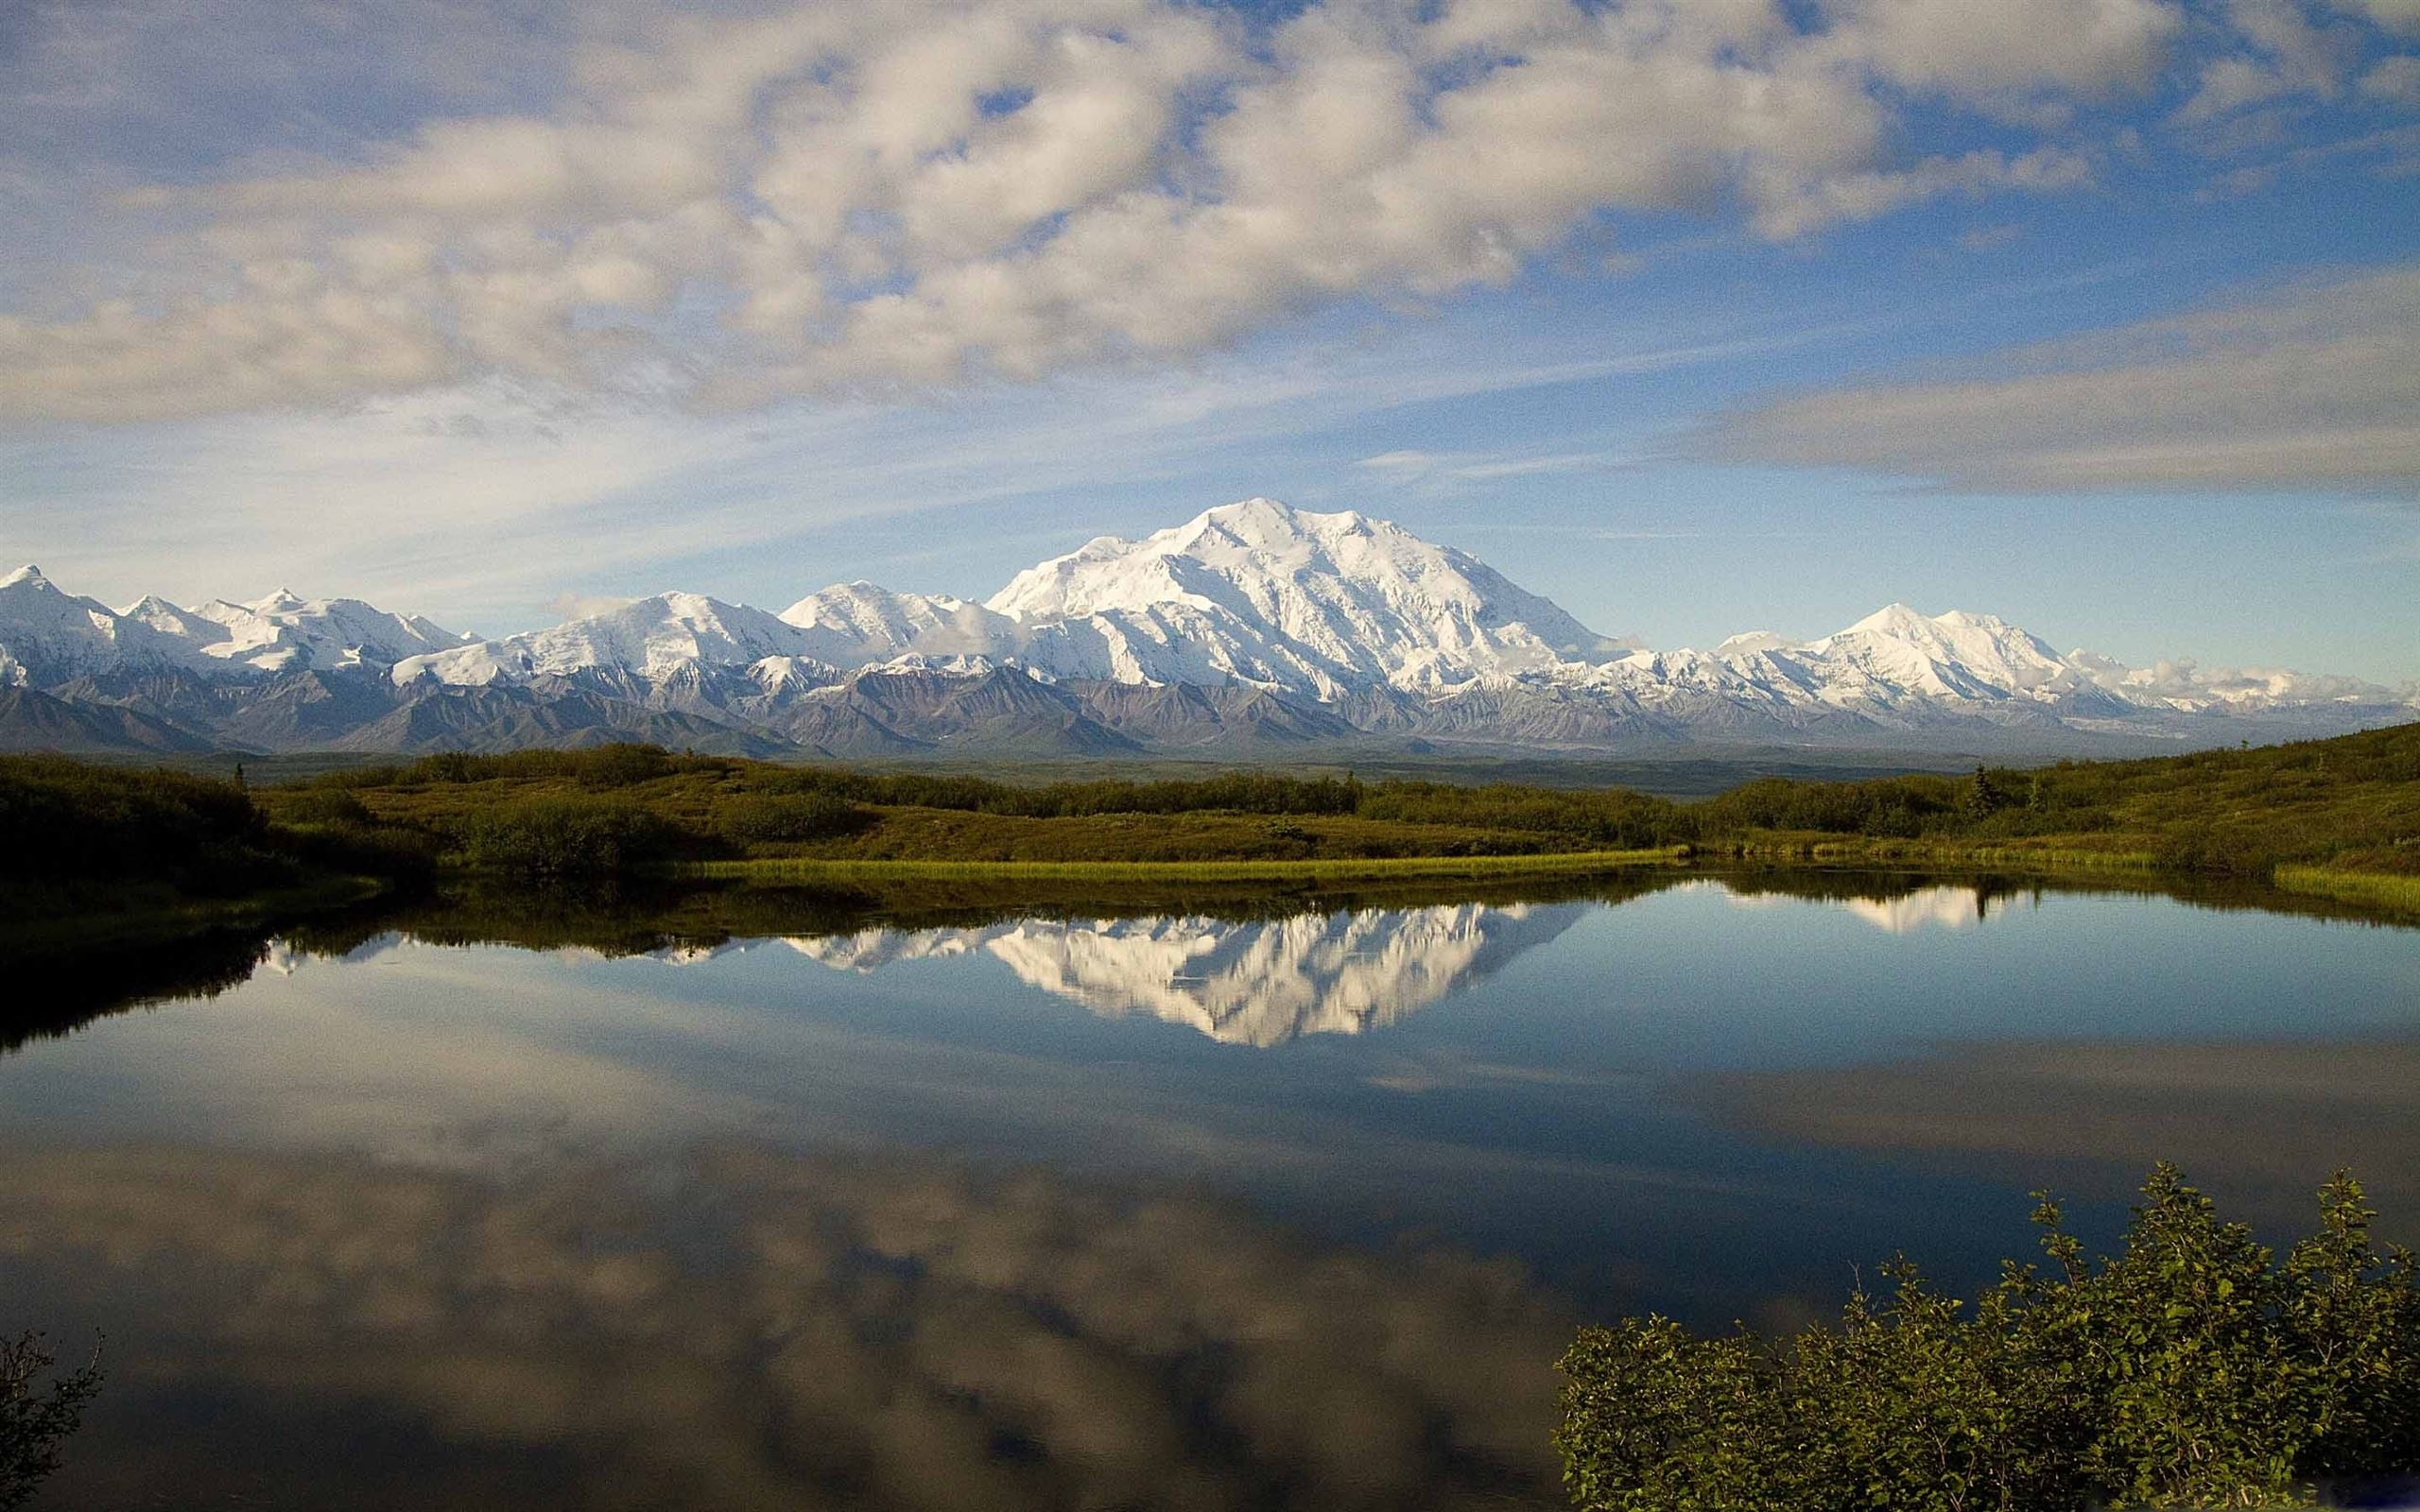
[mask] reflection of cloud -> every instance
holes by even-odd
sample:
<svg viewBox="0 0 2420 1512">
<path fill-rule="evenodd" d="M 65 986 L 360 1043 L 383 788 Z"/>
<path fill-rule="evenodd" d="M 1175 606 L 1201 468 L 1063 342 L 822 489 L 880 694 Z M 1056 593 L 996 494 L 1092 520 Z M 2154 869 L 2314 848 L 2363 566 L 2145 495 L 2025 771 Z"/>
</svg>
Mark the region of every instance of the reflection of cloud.
<svg viewBox="0 0 2420 1512">
<path fill-rule="evenodd" d="M 2308 1194 L 2331 1168 L 2351 1164 L 2408 1236 L 2420 1216 L 2420 1042 L 2331 1044 L 1987 1043 L 1927 1058 L 1875 1065 L 1732 1074 L 1702 1078 L 1690 1093 L 1728 1122 L 1786 1142 L 1987 1160 L 2028 1183 L 2081 1165 L 2122 1191 L 2157 1159 L 2173 1160 L 2223 1197 L 2259 1204 L 2258 1214 L 2299 1222 L 2308 1217 Z"/>
<path fill-rule="evenodd" d="M 1973 927 L 2014 905 L 2038 906 L 2038 896 L 1990 892 L 1971 885 L 1934 885 L 1893 895 L 1850 896 L 1832 900 L 1843 911 L 1891 935 L 1910 935 L 1932 929 L 1960 930 Z M 1720 893 L 1729 907 L 1747 910 L 1794 910 L 1806 906 L 1807 899 L 1779 891 L 1746 892 L 1734 890 L 1720 882 L 1704 885 Z"/>
<path fill-rule="evenodd" d="M 147 1148 L 22 1154 L 0 1169 L 0 1274 L 47 1315 L 99 1313 L 120 1365 L 52 1504 L 229 1500 L 273 1465 L 283 1496 L 308 1505 L 471 1507 L 564 1504 L 909 1508 L 1550 1505 L 1553 1359 L 1568 1323 L 1511 1268 L 1445 1255 L 1324 1249 L 1224 1206 L 1177 1193 L 1083 1188 L 1036 1171 L 996 1177 L 890 1153 L 881 1162 L 727 1148 L 638 1171 L 569 1164 L 504 1183 L 328 1159 Z M 197 1400 L 209 1402 L 212 1432 L 165 1432 Z"/>
<path fill-rule="evenodd" d="M 1399 911 L 1375 910 L 1301 915 L 1271 922 L 1238 923 L 1196 916 L 1079 921 L 1034 919 L 974 930 L 862 931 L 853 935 L 790 940 L 793 949 L 837 970 L 864 973 L 899 962 L 959 954 L 982 948 L 1032 986 L 1111 1017 L 1143 1012 L 1232 1043 L 1270 1047 L 1306 1034 L 1353 1034 L 1392 1023 L 1495 971 L 1514 954 L 1553 938 L 1579 918 L 1586 905 L 1460 904 Z"/>
</svg>

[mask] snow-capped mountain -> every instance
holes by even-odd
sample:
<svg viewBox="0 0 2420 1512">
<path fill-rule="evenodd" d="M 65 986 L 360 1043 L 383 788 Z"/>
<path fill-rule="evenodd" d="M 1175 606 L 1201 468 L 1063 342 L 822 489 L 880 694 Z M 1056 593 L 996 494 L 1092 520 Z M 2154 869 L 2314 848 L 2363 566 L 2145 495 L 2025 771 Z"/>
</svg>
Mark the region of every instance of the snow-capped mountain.
<svg viewBox="0 0 2420 1512">
<path fill-rule="evenodd" d="M 416 616 L 393 614 L 355 599 L 303 599 L 283 589 L 247 604 L 218 600 L 184 609 L 151 594 L 122 610 L 60 590 L 35 566 L 27 565 L 0 579 L 0 684 L 42 686 L 82 677 L 136 670 L 175 669 L 229 677 L 368 666 L 384 669 L 400 660 L 473 640 Z"/>
<path fill-rule="evenodd" d="M 801 639 L 794 627 L 767 611 L 685 593 L 667 593 L 546 628 L 397 661 L 389 676 L 400 684 L 424 678 L 450 685 L 475 686 L 608 669 L 659 681 L 699 666 L 742 666 L 770 656 L 796 655 Z"/>
<path fill-rule="evenodd" d="M 30 567 L 0 579 L 0 686 L 19 690 L 0 717 L 0 744 L 227 744 L 275 748 L 489 748 L 632 739 L 760 755 L 802 748 L 839 756 L 901 756 L 927 750 L 1110 755 L 1159 748 L 1228 755 L 1316 746 L 1586 752 L 1689 745 L 1789 745 L 2057 753 L 2154 741 L 2219 744 L 2333 732 L 2420 717 L 2420 692 L 2275 670 L 2207 671 L 2182 661 L 2136 670 L 2086 651 L 2065 652 L 2002 618 L 1959 610 L 1930 616 L 1899 603 L 1814 641 L 1750 631 L 1706 651 L 1649 649 L 1604 636 L 1467 555 L 1355 512 L 1314 513 L 1252 498 L 1134 541 L 1106 537 L 1024 571 L 984 604 L 847 582 L 807 594 L 778 614 L 692 593 L 666 593 L 542 629 L 482 642 L 350 599 L 269 598 L 181 608 L 154 596 L 122 610 L 65 593 Z"/>
<path fill-rule="evenodd" d="M 1379 686 L 1418 694 L 1451 687 L 1483 676 L 1536 672 L 1624 648 L 1464 553 L 1426 542 L 1393 524 L 1354 512 L 1309 513 L 1259 497 L 1209 510 L 1182 525 L 1132 541 L 1106 536 L 1019 574 L 985 606 L 1025 629 L 1017 653 L 1029 665 L 1060 677 L 1155 683 L 1243 681 L 1330 700 Z"/>
<path fill-rule="evenodd" d="M 802 655 L 834 667 L 854 668 L 911 654 L 941 660 L 1001 656 L 1016 644 L 1014 623 L 984 607 L 951 597 L 894 593 L 862 580 L 825 588 L 796 602 L 779 615 L 783 621 L 804 632 Z"/>
</svg>

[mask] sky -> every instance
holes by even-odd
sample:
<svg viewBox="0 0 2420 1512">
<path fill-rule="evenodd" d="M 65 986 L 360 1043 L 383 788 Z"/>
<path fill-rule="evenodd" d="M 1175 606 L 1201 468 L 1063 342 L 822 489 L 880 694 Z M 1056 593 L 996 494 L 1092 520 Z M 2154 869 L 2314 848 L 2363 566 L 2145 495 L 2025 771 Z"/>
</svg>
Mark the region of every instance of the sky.
<svg viewBox="0 0 2420 1512">
<path fill-rule="evenodd" d="M 2055 643 L 2119 657 L 2420 679 L 2420 0 L 1381 0 L 1243 6 L 1145 0 L 0 0 L 0 558 L 106 601 L 346 593 L 491 635 L 674 587 L 775 609 L 840 579 L 982 598 L 1032 560 L 1254 495 L 1375 514 L 1478 556 L 1605 633 L 1703 647 L 1753 627 L 1814 637 L 1893 601 L 2001 613 Z"/>
</svg>

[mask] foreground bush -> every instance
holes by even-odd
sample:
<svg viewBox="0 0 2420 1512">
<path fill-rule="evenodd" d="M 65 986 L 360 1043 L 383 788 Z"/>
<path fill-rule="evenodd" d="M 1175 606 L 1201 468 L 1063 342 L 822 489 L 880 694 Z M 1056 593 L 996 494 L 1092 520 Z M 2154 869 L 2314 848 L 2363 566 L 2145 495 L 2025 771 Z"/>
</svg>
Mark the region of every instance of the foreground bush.
<svg viewBox="0 0 2420 1512">
<path fill-rule="evenodd" d="M 267 823 L 244 790 L 230 782 L 163 770 L 92 765 L 59 757 L 0 756 L 0 857 L 7 858 L 7 881 L 20 884 L 75 879 L 159 881 L 205 892 L 285 881 L 291 865 L 274 853 Z"/>
<path fill-rule="evenodd" d="M 618 801 L 565 799 L 507 803 L 474 812 L 461 822 L 458 837 L 465 860 L 474 868 L 538 881 L 604 878 L 664 856 L 674 837 L 668 824 L 646 809 Z"/>
<path fill-rule="evenodd" d="M 1771 1342 L 1748 1332 L 1707 1340 L 1658 1316 L 1583 1332 L 1560 1365 L 1567 1377 L 1556 1442 L 1578 1506 L 1629 1512 L 1762 1512 L 1766 1509 L 2029 1509 L 2309 1505 L 2327 1482 L 2420 1470 L 2420 1296 L 2410 1251 L 2375 1247 L 2360 1187 L 2342 1172 L 2321 1191 L 2322 1227 L 2278 1263 L 2240 1224 L 2220 1222 L 2209 1200 L 2163 1164 L 2147 1182 L 2121 1256 L 2090 1264 L 2047 1198 L 2036 1213 L 2049 1267 L 2014 1264 L 1972 1308 L 1932 1290 L 1905 1261 L 1886 1268 L 1888 1297 L 1852 1296 L 1840 1326 Z"/>
<path fill-rule="evenodd" d="M 817 791 L 795 796 L 744 795 L 722 802 L 714 813 L 716 833 L 737 843 L 796 842 L 836 837 L 853 833 L 865 827 L 866 818 L 856 807 L 834 794 Z"/>
<path fill-rule="evenodd" d="M 39 1334 L 28 1332 L 0 1339 L 0 1509 L 12 1509 L 27 1503 L 42 1482 L 60 1467 L 61 1443 L 78 1428 L 83 1409 L 99 1389 L 100 1380 L 96 1363 L 74 1371 L 52 1373 L 56 1363 Z M 44 1374 L 51 1375 L 46 1384 L 40 1384 Z"/>
</svg>

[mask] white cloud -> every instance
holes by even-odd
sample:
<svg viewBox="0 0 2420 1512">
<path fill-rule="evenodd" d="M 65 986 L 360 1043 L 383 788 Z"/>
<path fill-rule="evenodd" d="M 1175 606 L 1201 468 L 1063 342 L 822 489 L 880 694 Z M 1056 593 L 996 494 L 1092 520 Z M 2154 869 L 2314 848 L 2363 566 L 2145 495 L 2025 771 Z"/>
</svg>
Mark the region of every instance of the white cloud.
<svg viewBox="0 0 2420 1512">
<path fill-rule="evenodd" d="M 2363 76 L 2360 86 L 2363 94 L 2408 109 L 2420 110 L 2420 57 L 2399 56 L 2381 60 Z"/>
<path fill-rule="evenodd" d="M 1895 82 L 2010 112 L 2037 114 L 2047 106 L 2055 112 L 2068 100 L 2141 93 L 2152 86 L 2186 23 L 2182 7 L 2160 0 L 2038 0 L 2026 4 L 1976 4 L 1969 0 L 1849 0 L 1840 7 L 1839 36 L 1852 53 Z"/>
<path fill-rule="evenodd" d="M 2070 143 L 1933 154 L 1909 145 L 1894 89 L 2042 120 L 2150 81 L 2179 26 L 2165 0 L 2029 0 L 1979 9 L 1940 0 L 1846 0 L 1801 28 L 1770 0 L 1584 8 L 1565 0 L 1327 0 L 1273 27 L 1170 0 L 847 0 L 639 26 L 619 7 L 551 73 L 545 110 L 504 111 L 496 81 L 473 74 L 455 95 L 480 109 L 420 117 L 322 161 L 283 147 L 130 195 L 115 214 L 147 218 L 157 239 L 99 296 L 0 317 L 0 416 L 112 421 L 320 404 L 497 376 L 751 405 L 788 393 L 922 387 L 1210 348 L 1305 306 L 1355 296 L 1433 298 L 1506 281 L 1606 211 L 1738 209 L 1760 235 L 1786 239 L 1944 193 L 2066 189 L 2090 178 L 2092 157 Z M 112 10 L 86 51 L 189 49 Z M 424 42 L 411 67 L 422 91 L 445 49 Z M 439 31 L 452 11 L 417 0 Z"/>
<path fill-rule="evenodd" d="M 1964 488 L 2035 490 L 2187 488 L 2338 488 L 2420 491 L 2420 270 L 2397 268 L 2270 295 L 1990 359 L 1990 377 L 1815 391 L 1730 415 L 1704 438 L 1707 451 L 1724 458 L 1854 468 L 1908 475 Z"/>
<path fill-rule="evenodd" d="M 2404 33 L 2420 32 L 2420 0 L 2336 0 L 2336 9 L 2350 14 L 2361 15 L 2381 27 Z"/>
<path fill-rule="evenodd" d="M 2176 113 L 2179 123 L 2199 127 L 2235 111 L 2291 94 L 2331 99 L 2340 94 L 2363 48 L 2359 29 L 2349 24 L 2315 24 L 2295 0 L 2230 0 L 2225 16 L 2244 51 L 2227 53 L 2204 63 L 2196 92 Z"/>
</svg>

